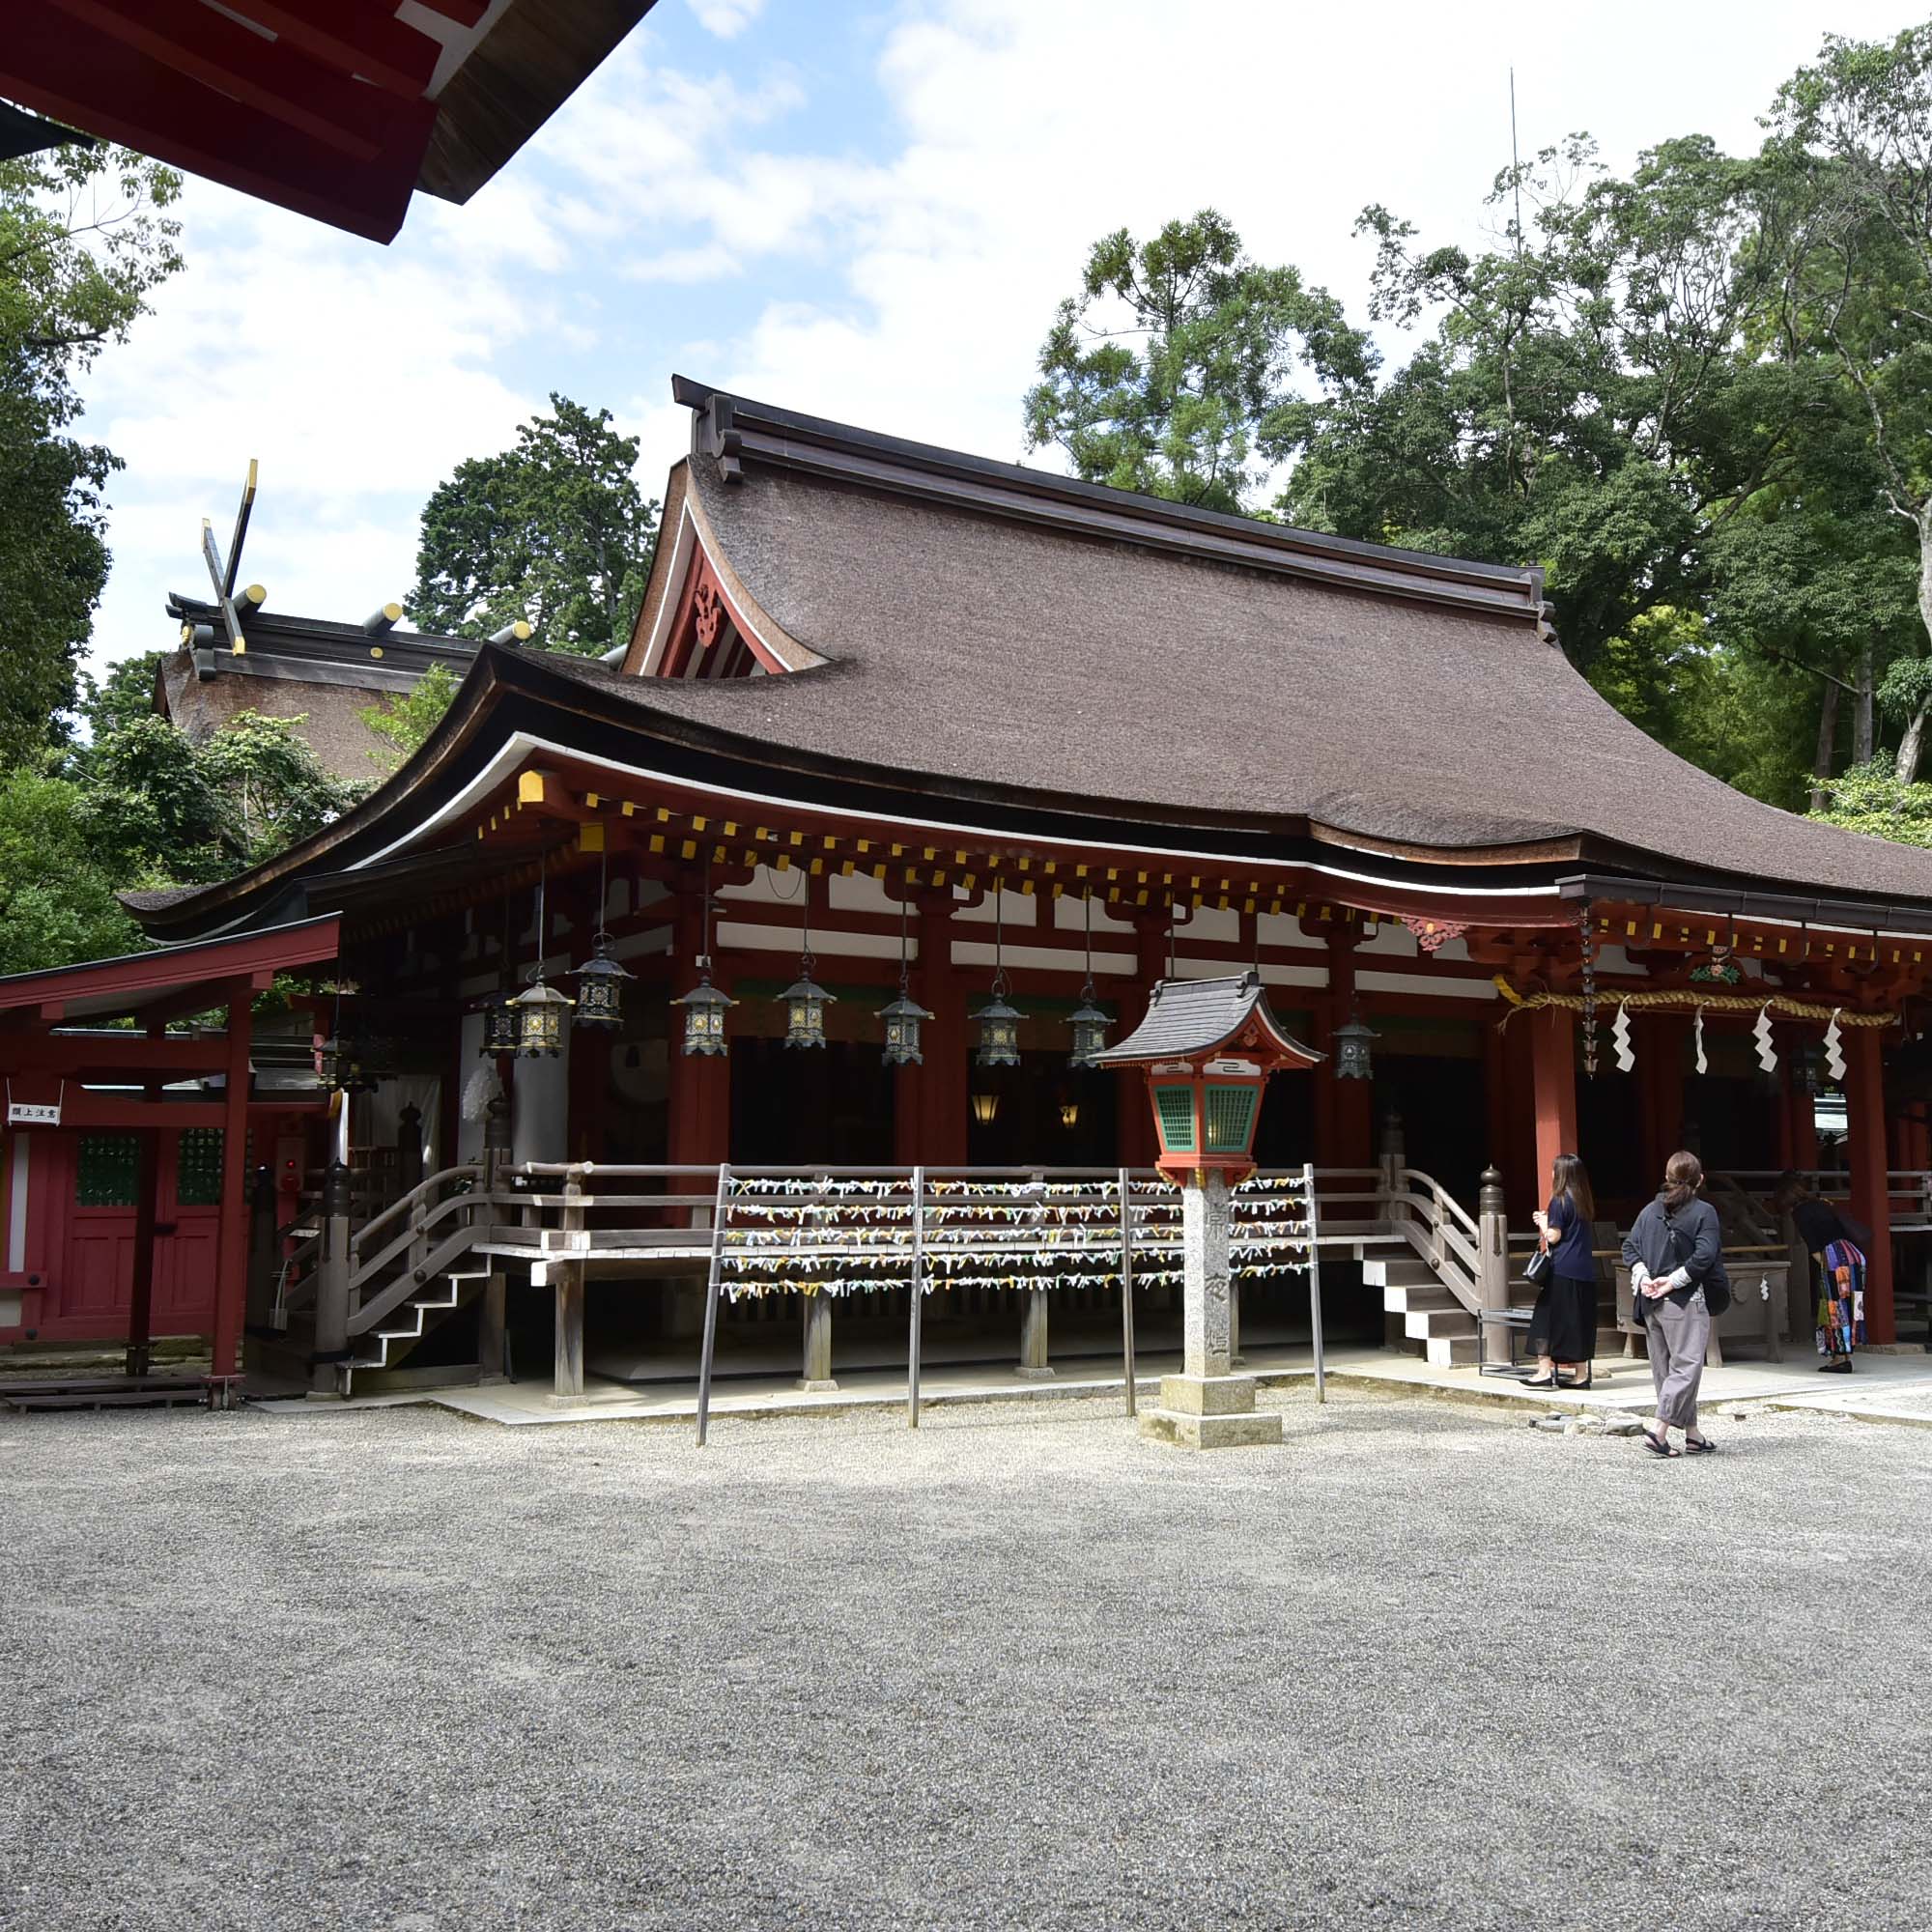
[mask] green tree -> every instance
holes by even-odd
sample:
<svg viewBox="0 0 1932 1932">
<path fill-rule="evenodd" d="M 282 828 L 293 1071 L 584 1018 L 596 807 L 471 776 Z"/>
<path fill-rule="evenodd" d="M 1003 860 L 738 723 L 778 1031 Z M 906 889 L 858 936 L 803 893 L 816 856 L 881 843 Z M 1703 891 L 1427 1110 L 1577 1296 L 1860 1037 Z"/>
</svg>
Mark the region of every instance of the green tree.
<svg viewBox="0 0 1932 1932">
<path fill-rule="evenodd" d="M 390 771 L 397 768 L 421 746 L 448 709 L 458 688 L 458 681 L 444 664 L 432 665 L 413 689 L 406 693 L 388 695 L 378 704 L 360 709 L 358 715 L 368 727 L 386 742 L 387 750 L 369 754 Z"/>
<path fill-rule="evenodd" d="M 87 847 L 118 881 L 201 883 L 223 878 L 269 858 L 327 824 L 355 802 L 360 789 L 336 779 L 322 766 L 298 731 L 298 722 L 243 712 L 200 746 L 166 720 L 150 714 L 97 742 L 77 764 L 83 781 L 78 815 Z"/>
<path fill-rule="evenodd" d="M 0 781 L 0 974 L 31 971 L 138 951 L 142 936 L 116 897 L 117 884 L 139 884 L 137 877 L 121 881 L 94 855 L 84 818 L 83 787 L 50 769 L 55 754 L 43 753 L 10 770 Z"/>
<path fill-rule="evenodd" d="M 0 611 L 5 613 L 5 649 L 0 651 L 0 758 L 17 762 L 48 740 L 78 696 L 78 667 L 108 569 L 103 491 L 118 462 L 106 448 L 68 434 L 81 411 L 77 382 L 106 345 L 124 340 L 155 287 L 181 267 L 175 220 L 165 213 L 180 194 L 181 179 L 173 171 L 120 149 L 69 145 L 0 162 Z"/>
<path fill-rule="evenodd" d="M 1932 23 L 1904 31 L 1889 43 L 1861 43 L 1829 35 L 1817 63 L 1802 70 L 1780 90 L 1762 163 L 1804 208 L 1790 247 L 1785 326 L 1791 335 L 1826 353 L 1858 409 L 1871 460 L 1870 502 L 1911 531 L 1917 550 L 1918 655 L 1932 636 Z M 1894 705 L 1914 690 L 1897 774 L 1907 784 L 1916 778 L 1932 695 L 1932 683 L 1906 672 L 1889 684 Z"/>
<path fill-rule="evenodd" d="M 1883 753 L 1867 764 L 1853 767 L 1826 786 L 1827 805 L 1813 815 L 1846 829 L 1917 845 L 1932 847 L 1932 783 L 1900 780 L 1891 755 Z"/>
<path fill-rule="evenodd" d="M 160 666 L 170 654 L 161 650 L 149 650 L 119 661 L 112 666 L 103 679 L 87 678 L 81 709 L 91 739 L 100 739 L 152 714 L 155 683 Z"/>
<path fill-rule="evenodd" d="M 644 497 L 636 480 L 639 440 L 615 435 L 609 411 L 590 412 L 553 392 L 550 412 L 518 426 L 516 446 L 498 455 L 469 459 L 434 493 L 423 511 L 416 583 L 406 601 L 412 618 L 426 629 L 480 639 L 518 619 L 530 622 L 539 645 L 594 656 L 629 640 L 654 550 L 660 504 Z"/>
<path fill-rule="evenodd" d="M 1099 240 L 1089 253 L 1079 294 L 1063 301 L 1039 355 L 1040 380 L 1025 396 L 1028 447 L 1059 444 L 1082 478 L 1211 509 L 1241 512 L 1266 472 L 1300 441 L 1303 418 L 1296 365 L 1304 365 L 1324 392 L 1339 395 L 1369 381 L 1376 359 L 1370 340 L 1348 327 L 1340 305 L 1321 289 L 1307 289 L 1293 267 L 1267 268 L 1250 261 L 1227 219 L 1208 209 L 1137 245 L 1124 228 Z"/>
</svg>

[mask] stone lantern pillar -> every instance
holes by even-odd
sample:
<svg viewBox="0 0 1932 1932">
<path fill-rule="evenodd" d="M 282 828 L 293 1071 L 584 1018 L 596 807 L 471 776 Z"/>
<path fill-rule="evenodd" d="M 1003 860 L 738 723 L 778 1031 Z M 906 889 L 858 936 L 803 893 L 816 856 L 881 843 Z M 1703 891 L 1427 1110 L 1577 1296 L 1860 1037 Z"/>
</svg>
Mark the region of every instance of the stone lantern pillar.
<svg viewBox="0 0 1932 1932">
<path fill-rule="evenodd" d="M 1256 1409 L 1257 1379 L 1234 1373 L 1232 1240 L 1235 1188 L 1253 1171 L 1252 1145 L 1265 1080 L 1278 1069 L 1311 1067 L 1323 1058 L 1283 1033 L 1270 1012 L 1258 977 L 1253 972 L 1217 980 L 1162 981 L 1155 986 L 1146 1018 L 1132 1037 L 1098 1056 L 1099 1064 L 1144 1069 L 1160 1147 L 1158 1165 L 1165 1178 L 1181 1188 L 1183 1303 L 1182 1374 L 1162 1378 L 1159 1405 L 1140 1417 L 1143 1435 L 1182 1447 L 1207 1448 L 1280 1442 L 1280 1414 Z"/>
</svg>

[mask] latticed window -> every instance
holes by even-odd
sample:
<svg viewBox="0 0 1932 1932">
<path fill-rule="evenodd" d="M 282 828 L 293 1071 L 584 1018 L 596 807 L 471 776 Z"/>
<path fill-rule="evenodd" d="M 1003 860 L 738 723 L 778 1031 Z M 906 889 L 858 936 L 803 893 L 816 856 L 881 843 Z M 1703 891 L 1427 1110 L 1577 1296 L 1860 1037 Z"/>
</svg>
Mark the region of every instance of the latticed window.
<svg viewBox="0 0 1932 1932">
<path fill-rule="evenodd" d="M 79 1141 L 76 1186 L 77 1205 L 84 1208 L 129 1208 L 136 1204 L 139 1163 L 139 1136 L 132 1133 L 83 1133 Z"/>
<path fill-rule="evenodd" d="M 1206 1096 L 1207 1151 L 1240 1151 L 1246 1147 L 1258 1094 L 1254 1088 L 1209 1087 Z"/>
<path fill-rule="evenodd" d="M 1155 1088 L 1155 1102 L 1159 1112 L 1160 1132 L 1164 1147 L 1175 1152 L 1195 1151 L 1192 1087 L 1181 1085 Z"/>
<path fill-rule="evenodd" d="M 218 1128 L 186 1128 L 181 1132 L 177 1161 L 176 1201 L 180 1207 L 200 1207 L 218 1206 L 221 1199 L 223 1146 L 223 1130 Z"/>
</svg>

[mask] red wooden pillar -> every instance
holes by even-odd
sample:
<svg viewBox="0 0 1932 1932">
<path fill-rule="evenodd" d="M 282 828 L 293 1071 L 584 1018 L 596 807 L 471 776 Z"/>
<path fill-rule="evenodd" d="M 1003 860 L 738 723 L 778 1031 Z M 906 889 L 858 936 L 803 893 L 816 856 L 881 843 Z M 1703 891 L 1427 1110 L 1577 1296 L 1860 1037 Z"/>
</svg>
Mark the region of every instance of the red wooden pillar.
<svg viewBox="0 0 1932 1932">
<path fill-rule="evenodd" d="M 220 1204 L 218 1213 L 214 1309 L 211 1373 L 216 1378 L 236 1376 L 239 1368 L 239 1343 L 245 1302 L 249 1205 L 246 1194 L 246 1141 L 252 1027 L 252 987 L 248 980 L 237 980 L 229 986 Z"/>
<path fill-rule="evenodd" d="M 1153 986 L 1166 975 L 1170 911 L 1163 909 L 1157 912 L 1137 912 L 1134 916 L 1136 963 L 1134 982 L 1118 990 L 1119 1016 L 1114 1038 L 1126 1038 L 1145 1017 Z M 1151 1167 L 1158 1156 L 1158 1146 L 1142 1068 L 1121 1068 L 1117 1074 L 1117 1143 L 1119 1162 L 1129 1167 Z"/>
<path fill-rule="evenodd" d="M 124 1372 L 128 1378 L 143 1378 L 149 1373 L 151 1352 L 153 1286 L 156 1256 L 159 1154 L 159 1128 L 143 1126 L 138 1132 L 138 1158 L 128 1345 Z M 159 1108 L 159 1083 L 150 1081 L 145 1086 L 146 1097 Z"/>
<path fill-rule="evenodd" d="M 1558 1152 L 1577 1152 L 1577 1119 L 1576 1074 L 1575 1015 L 1568 1008 L 1547 1007 L 1530 1013 L 1527 1021 L 1531 1037 L 1531 1068 L 1534 1102 L 1536 1170 L 1533 1182 L 1537 1195 L 1536 1206 L 1542 1207 L 1553 1162 Z"/>
<path fill-rule="evenodd" d="M 1867 1338 L 1875 1344 L 1892 1344 L 1896 1339 L 1892 1279 L 1887 1140 L 1880 1028 L 1861 1027 L 1844 1029 L 1852 1215 L 1868 1226 L 1872 1238 L 1867 1256 L 1865 1305 Z"/>
<path fill-rule="evenodd" d="M 728 1057 L 684 1053 L 681 1027 L 674 1025 L 669 1051 L 667 1161 L 669 1165 L 711 1166 L 728 1160 L 730 1151 L 730 1077 Z M 704 943 L 703 874 L 693 872 L 678 881 L 673 915 L 672 978 L 680 994 L 696 983 L 696 963 Z M 683 1178 L 672 1191 L 695 1191 L 691 1176 Z M 721 991 L 729 991 L 714 966 L 711 982 Z M 727 1039 L 730 1026 L 728 1013 L 724 1018 Z"/>
<path fill-rule="evenodd" d="M 1375 1165 L 1373 1120 L 1373 1081 L 1336 1078 L 1337 1058 L 1333 1041 L 1334 1029 L 1348 1021 L 1355 1004 L 1355 951 L 1360 939 L 1359 930 L 1351 928 L 1327 930 L 1328 977 L 1323 1045 L 1328 1057 L 1316 1068 L 1318 1121 L 1324 1142 L 1318 1151 L 1318 1165 L 1359 1168 Z"/>
<path fill-rule="evenodd" d="M 923 1028 L 923 1064 L 900 1068 L 895 1078 L 895 1158 L 904 1166 L 954 1167 L 966 1165 L 969 1099 L 968 1032 L 966 989 L 952 965 L 952 896 L 951 892 L 920 894 L 916 903 L 917 952 L 911 977 L 913 997 L 934 1016 Z"/>
<path fill-rule="evenodd" d="M 1633 1031 L 1639 1099 L 1639 1141 L 1643 1181 L 1646 1190 L 1661 1188 L 1669 1155 L 1679 1150 L 1682 1122 L 1683 1093 L 1681 1021 L 1677 1016 L 1642 1012 L 1634 1017 Z"/>
</svg>

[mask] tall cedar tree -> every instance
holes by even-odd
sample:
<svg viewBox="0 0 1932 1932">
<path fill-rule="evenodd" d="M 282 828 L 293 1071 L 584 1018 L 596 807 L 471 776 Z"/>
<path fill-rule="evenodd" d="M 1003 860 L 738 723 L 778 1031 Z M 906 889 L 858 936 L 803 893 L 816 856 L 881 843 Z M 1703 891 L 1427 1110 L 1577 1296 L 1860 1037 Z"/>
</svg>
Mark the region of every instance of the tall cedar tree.
<svg viewBox="0 0 1932 1932">
<path fill-rule="evenodd" d="M 516 446 L 498 455 L 469 459 L 434 494 L 423 511 L 416 584 L 406 601 L 412 618 L 427 630 L 481 638 L 520 619 L 531 624 L 537 646 L 596 656 L 629 639 L 655 547 L 659 503 L 644 497 L 636 480 L 639 440 L 615 435 L 610 411 L 591 412 L 554 392 L 550 412 L 518 427 Z"/>
</svg>

